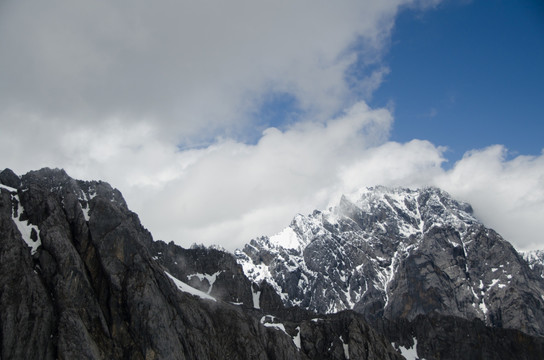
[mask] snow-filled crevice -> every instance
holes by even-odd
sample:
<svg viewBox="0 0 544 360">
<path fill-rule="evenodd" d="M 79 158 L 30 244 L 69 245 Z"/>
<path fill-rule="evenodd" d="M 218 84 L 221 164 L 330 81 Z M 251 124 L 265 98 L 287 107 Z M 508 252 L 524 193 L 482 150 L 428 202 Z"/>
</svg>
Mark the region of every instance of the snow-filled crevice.
<svg viewBox="0 0 544 360">
<path fill-rule="evenodd" d="M 38 225 L 31 224 L 29 220 L 20 220 L 24 212 L 24 208 L 21 203 L 18 195 L 17 194 L 17 190 L 6 186 L 2 184 L 2 187 L 10 191 L 11 195 L 11 200 L 12 204 L 14 204 L 12 212 L 12 219 L 21 234 L 23 240 L 30 249 L 31 255 L 35 254 L 41 245 L 40 232 Z"/>
<path fill-rule="evenodd" d="M 180 291 L 199 297 L 202 299 L 208 300 L 217 301 L 215 298 L 199 290 L 194 288 L 178 279 L 173 276 L 170 273 L 166 272 L 165 273 L 174 283 Z"/>
<path fill-rule="evenodd" d="M 217 279 L 217 276 L 223 272 L 225 271 L 221 270 L 213 274 L 203 274 L 199 273 L 188 275 L 187 278 L 190 281 L 193 277 L 197 277 L 201 282 L 205 280 L 207 280 L 209 284 L 209 287 L 207 291 L 207 294 L 211 294 L 212 289 L 214 284 Z"/>
</svg>

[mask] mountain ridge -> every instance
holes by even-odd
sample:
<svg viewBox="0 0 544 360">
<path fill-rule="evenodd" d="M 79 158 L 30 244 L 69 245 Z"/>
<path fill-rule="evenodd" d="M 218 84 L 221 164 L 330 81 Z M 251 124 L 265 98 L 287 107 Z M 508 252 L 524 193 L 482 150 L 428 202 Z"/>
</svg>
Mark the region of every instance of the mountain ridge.
<svg viewBox="0 0 544 360">
<path fill-rule="evenodd" d="M 544 353 L 544 337 L 528 335 L 531 331 L 488 326 L 478 319 L 465 319 L 432 311 L 412 317 L 387 318 L 382 316 L 371 317 L 360 311 L 346 310 L 328 314 L 315 312 L 300 306 L 285 306 L 285 300 L 268 281 L 252 282 L 245 274 L 236 256 L 221 250 L 197 246 L 189 249 L 154 239 L 127 205 L 120 192 L 104 182 L 73 180 L 63 170 L 46 168 L 18 176 L 8 169 L 0 172 L 0 320 L 0 358 L 50 359 L 63 358 L 106 359 L 247 359 L 402 359 L 401 351 L 412 348 L 421 359 L 495 358 L 540 359 Z M 338 228 L 354 228 L 357 218 L 345 224 L 341 220 Z M 262 259 L 272 263 L 276 254 L 262 252 Z M 383 224 L 375 226 L 376 234 L 381 234 Z M 320 267 L 320 256 L 314 256 L 315 266 Z M 386 243 L 383 249 L 374 249 L 384 254 L 389 250 Z M 382 265 L 391 266 L 384 257 Z"/>
<path fill-rule="evenodd" d="M 375 332 L 360 316 L 333 316 L 323 323 L 314 323 L 307 318 L 276 319 L 259 309 L 229 302 L 228 293 L 213 299 L 199 297 L 203 291 L 190 285 L 189 281 L 159 262 L 159 254 L 154 246 L 161 246 L 141 224 L 137 215 L 129 210 L 120 192 L 104 182 L 77 181 L 69 177 L 63 170 L 44 168 L 19 177 L 9 170 L 0 172 L 0 267 L 0 358 L 5 359 L 55 359 L 59 358 L 102 359 L 298 359 L 338 358 L 338 354 L 344 354 L 344 345 L 349 346 L 348 354 L 352 357 L 375 359 L 398 359 L 402 358 L 383 335 Z M 211 297 L 218 296 L 222 281 L 239 284 L 240 291 L 251 294 L 251 288 L 244 289 L 243 275 L 230 255 L 216 251 L 216 256 L 226 259 L 219 263 L 226 272 L 230 265 L 240 276 L 236 279 L 217 276 Z M 17 223 L 37 227 L 38 237 L 24 239 L 25 234 L 19 230 Z M 274 293 L 261 288 L 260 292 L 274 300 Z M 259 297 L 261 307 L 268 305 L 265 296 Z M 205 266 L 207 259 L 200 259 L 197 266 Z M 29 248 L 29 240 L 37 246 Z"/>
</svg>

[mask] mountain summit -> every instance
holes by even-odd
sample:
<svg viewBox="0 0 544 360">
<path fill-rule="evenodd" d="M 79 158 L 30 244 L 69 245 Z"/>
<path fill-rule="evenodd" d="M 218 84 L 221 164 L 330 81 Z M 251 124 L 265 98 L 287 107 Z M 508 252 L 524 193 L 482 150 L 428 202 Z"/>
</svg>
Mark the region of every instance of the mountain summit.
<svg viewBox="0 0 544 360">
<path fill-rule="evenodd" d="M 486 227 L 474 217 L 471 205 L 452 199 L 446 192 L 433 187 L 417 190 L 397 188 L 376 187 L 364 189 L 351 197 L 343 196 L 336 206 L 324 211 L 315 211 L 308 216 L 297 215 L 288 227 L 276 235 L 255 239 L 235 253 L 247 276 L 255 282 L 265 281 L 273 286 L 287 306 L 299 306 L 321 313 L 333 313 L 351 308 L 369 319 L 412 320 L 419 315 L 435 313 L 471 320 L 479 319 L 489 326 L 519 329 L 530 334 L 544 336 L 544 281 L 527 264 L 510 244 L 494 231 Z"/>
</svg>

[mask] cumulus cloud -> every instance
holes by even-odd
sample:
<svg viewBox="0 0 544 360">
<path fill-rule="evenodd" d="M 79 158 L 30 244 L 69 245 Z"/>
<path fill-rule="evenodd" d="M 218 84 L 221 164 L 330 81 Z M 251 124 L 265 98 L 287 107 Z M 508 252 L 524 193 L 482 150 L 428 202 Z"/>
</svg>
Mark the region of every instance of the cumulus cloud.
<svg viewBox="0 0 544 360">
<path fill-rule="evenodd" d="M 194 243 L 219 244 L 231 250 L 241 246 L 253 237 L 273 234 L 287 226 L 296 213 L 306 214 L 317 208 L 322 209 L 335 204 L 341 194 L 354 192 L 361 187 L 380 184 L 415 188 L 432 185 L 442 187 L 456 198 L 472 203 L 477 217 L 488 226 L 494 228 L 519 249 L 542 248 L 544 244 L 542 219 L 544 215 L 544 156 L 518 156 L 510 159 L 502 145 L 470 151 L 449 170 L 443 169 L 445 149 L 423 140 L 415 140 L 405 143 L 387 141 L 393 117 L 387 109 L 371 109 L 363 103 L 359 103 L 339 117 L 329 121 L 299 123 L 284 131 L 273 128 L 266 129 L 257 145 L 250 145 L 230 140 L 219 141 L 211 146 L 197 150 L 176 151 L 161 147 L 150 139 L 145 142 L 151 146 L 138 149 L 119 144 L 128 154 L 104 162 L 104 176 L 117 173 L 114 168 L 119 167 L 128 177 L 121 176 L 111 181 L 123 187 L 128 200 L 157 238 L 176 241 L 185 246 Z M 144 161 L 143 166 L 132 170 L 127 159 Z M 142 168 L 150 170 L 148 174 L 138 173 Z M 112 152 L 123 153 L 122 148 Z"/>
<path fill-rule="evenodd" d="M 0 163 L 20 173 L 45 166 L 65 168 L 75 178 L 104 180 L 119 188 L 156 238 L 188 246 L 194 242 L 221 245 L 233 250 L 256 236 L 273 234 L 288 225 L 293 215 L 329 206 L 340 194 L 376 184 L 414 187 L 436 185 L 473 204 L 477 215 L 520 248 L 543 248 L 544 156 L 508 158 L 506 150 L 499 146 L 469 152 L 449 170 L 443 168 L 445 148 L 420 139 L 404 143 L 387 141 L 394 120 L 388 109 L 370 109 L 362 99 L 369 98 L 390 70 L 380 61 L 398 11 L 404 6 L 432 6 L 436 1 L 301 1 L 260 2 L 237 0 L 227 2 L 115 1 L 78 2 L 55 0 L 44 3 L 37 1 L 8 1 L 0 3 L 0 124 Z M 274 127 L 257 119 L 261 107 L 272 94 L 285 94 L 294 99 L 300 118 Z M 351 73 L 354 66 L 363 72 Z"/>
<path fill-rule="evenodd" d="M 539 156 L 519 156 L 509 159 L 507 149 L 500 145 L 495 145 L 484 149 L 467 152 L 462 159 L 458 161 L 452 169 L 438 176 L 434 180 L 436 185 L 448 190 L 453 196 L 469 202 L 473 205 L 477 217 L 481 219 L 486 225 L 493 228 L 520 249 L 544 249 L 544 226 L 541 221 L 544 217 L 544 152 Z"/>
<path fill-rule="evenodd" d="M 544 155 L 508 157 L 507 149 L 497 145 L 485 149 L 470 151 L 449 170 L 444 169 L 444 148 L 423 140 L 400 143 L 388 141 L 389 131 L 394 119 L 388 109 L 371 109 L 362 101 L 338 117 L 325 122 L 313 121 L 300 122 L 283 131 L 269 127 L 255 145 L 227 139 L 219 139 L 211 145 L 197 149 L 181 150 L 173 144 L 163 142 L 154 127 L 142 121 L 127 129 L 113 119 L 107 131 L 99 127 L 68 129 L 55 143 L 45 139 L 38 144 L 42 149 L 23 159 L 15 169 L 21 172 L 47 164 L 66 168 L 71 176 L 87 179 L 104 179 L 121 189 L 130 205 L 157 239 L 173 240 L 185 247 L 193 243 L 218 244 L 232 250 L 259 235 L 272 235 L 288 225 L 294 215 L 334 205 L 341 194 L 354 192 L 361 187 L 379 184 L 412 188 L 433 185 L 443 188 L 457 198 L 472 203 L 477 217 L 496 230 L 519 249 L 543 248 L 544 188 Z M 2 145 L 25 154 L 25 149 L 16 141 Z M 20 125 L 7 130 L 17 139 L 17 132 L 26 133 Z M 47 132 L 49 127 L 37 121 L 35 131 Z"/>
<path fill-rule="evenodd" d="M 299 123 L 284 132 L 274 128 L 267 129 L 255 146 L 232 141 L 224 141 L 197 152 L 199 159 L 189 166 L 173 181 L 143 204 L 143 217 L 158 223 L 156 235 L 161 238 L 175 238 L 187 241 L 199 241 L 207 244 L 218 242 L 229 248 L 239 246 L 252 237 L 276 231 L 287 225 L 294 214 L 311 210 L 317 206 L 325 206 L 333 190 L 337 188 L 342 167 L 348 166 L 369 148 L 386 139 L 392 118 L 389 112 L 383 109 L 371 110 L 363 102 L 355 106 L 342 116 L 324 123 L 318 122 Z M 163 208 L 161 214 L 151 209 Z"/>
<path fill-rule="evenodd" d="M 304 112 L 327 119 L 351 101 L 345 71 L 357 61 L 368 65 L 375 64 L 386 46 L 398 7 L 415 2 L 411 0 L 365 1 L 344 1 L 334 4 L 327 1 L 278 1 L 260 2 L 237 0 L 227 2 L 121 1 L 103 1 L 81 2 L 54 0 L 46 4 L 39 1 L 19 1 L 3 2 L 0 10 L 0 42 L 3 52 L 0 62 L 0 108 L 61 119 L 66 122 L 93 122 L 107 124 L 112 116 L 124 121 L 125 125 L 144 119 L 157 123 L 163 136 L 171 141 L 188 141 L 198 134 L 202 137 L 227 132 L 234 126 L 238 131 L 248 124 L 264 95 L 271 92 L 292 94 Z M 366 88 L 375 88 L 384 70 L 362 75 L 368 78 Z"/>
</svg>

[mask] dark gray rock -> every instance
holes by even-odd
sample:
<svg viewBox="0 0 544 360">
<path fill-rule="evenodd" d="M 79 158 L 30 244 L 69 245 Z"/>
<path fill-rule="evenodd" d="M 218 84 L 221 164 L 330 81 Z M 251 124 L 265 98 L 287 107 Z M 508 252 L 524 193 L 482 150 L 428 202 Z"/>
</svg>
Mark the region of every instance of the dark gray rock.
<svg viewBox="0 0 544 360">
<path fill-rule="evenodd" d="M 517 330 L 488 327 L 479 318 L 471 321 L 457 317 L 445 316 L 433 312 L 426 315 L 420 315 L 411 321 L 404 319 L 397 320 L 396 322 L 382 321 L 375 324 L 376 330 L 389 336 L 389 340 L 399 349 L 403 347 L 409 349 L 416 350 L 419 358 L 424 358 L 429 360 L 448 359 L 454 360 L 475 359 L 489 360 L 498 359 L 541 359 L 544 352 L 544 339 L 540 337 L 533 337 Z"/>
<path fill-rule="evenodd" d="M 400 358 L 383 336 L 371 330 L 361 316 L 331 315 L 325 323 L 312 323 L 313 313 L 300 309 L 285 309 L 275 290 L 264 284 L 251 284 L 232 255 L 218 250 L 199 248 L 186 250 L 171 244 L 153 241 L 151 235 L 140 223 L 137 215 L 130 211 L 120 193 L 104 182 L 84 182 L 71 179 L 62 169 L 44 169 L 23 175 L 19 186 L 0 189 L 0 351 L 2 359 L 302 359 L 343 358 L 345 343 L 352 358 Z M 190 290 L 187 282 L 216 298 L 207 300 L 198 296 L 196 289 Z M 180 282 L 170 277 L 166 272 L 186 283 L 182 292 L 177 288 Z M 324 356 L 324 341 L 332 344 Z M 277 316 L 273 318 L 267 311 L 275 312 Z"/>
<path fill-rule="evenodd" d="M 56 359 L 56 316 L 52 296 L 38 274 L 38 269 L 32 258 L 28 247 L 22 240 L 19 232 L 12 219 L 13 208 L 12 195 L 4 189 L 0 189 L 0 323 L 0 359 Z M 39 354 L 36 349 L 40 350 Z"/>
<path fill-rule="evenodd" d="M 350 311 L 346 311 L 335 314 L 317 317 L 301 323 L 299 327 L 301 334 L 301 345 L 304 352 L 308 354 L 310 358 L 321 359 L 404 359 L 400 355 L 383 336 L 375 331 L 363 320 L 362 316 Z"/>
<path fill-rule="evenodd" d="M 0 172 L 0 184 L 2 184 L 13 188 L 17 188 L 20 187 L 21 183 L 21 179 L 10 169 L 7 168 Z"/>
</svg>

